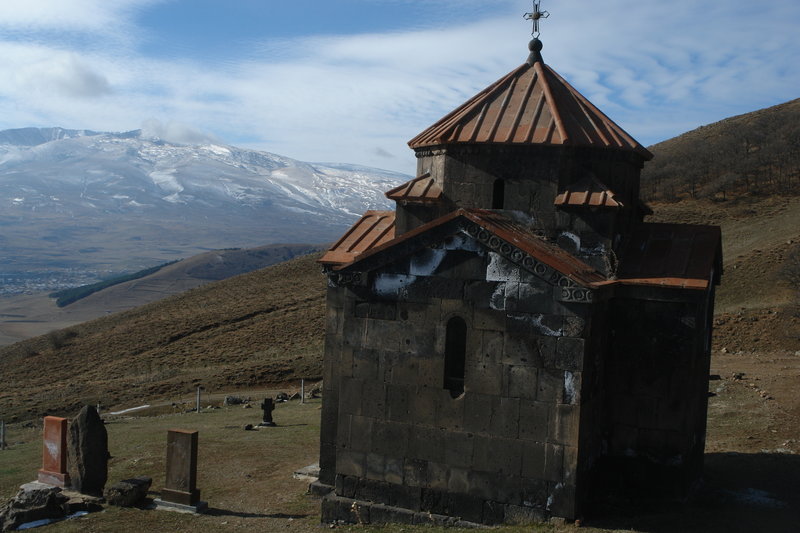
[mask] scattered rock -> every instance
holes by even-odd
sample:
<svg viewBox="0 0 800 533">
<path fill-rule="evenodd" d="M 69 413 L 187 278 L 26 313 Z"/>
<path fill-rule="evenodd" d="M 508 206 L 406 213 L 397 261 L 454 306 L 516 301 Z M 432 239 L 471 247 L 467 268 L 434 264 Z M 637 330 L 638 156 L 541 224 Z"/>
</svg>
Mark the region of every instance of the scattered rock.
<svg viewBox="0 0 800 533">
<path fill-rule="evenodd" d="M 727 347 L 723 347 L 720 351 L 721 353 L 726 354 L 728 353 L 728 351 Z"/>
<path fill-rule="evenodd" d="M 240 405 L 244 403 L 245 403 L 245 399 L 241 397 L 237 396 L 226 396 L 223 405 Z"/>
<path fill-rule="evenodd" d="M 251 424 L 247 424 L 244 426 L 244 430 L 247 431 L 252 431 L 254 428 L 255 427 Z"/>
<path fill-rule="evenodd" d="M 252 408 L 252 405 L 248 403 L 247 403 L 243 405 L 243 408 L 248 409 Z"/>
<path fill-rule="evenodd" d="M 68 449 L 68 470 L 71 481 L 71 488 L 82 493 L 96 495 L 101 495 L 107 479 L 107 465 L 109 456 L 107 431 L 102 420 L 93 406 L 84 406 L 76 417 L 72 420 L 69 428 Z"/>
<path fill-rule="evenodd" d="M 145 476 L 141 476 L 135 478 L 123 480 L 112 485 L 105 490 L 104 494 L 105 498 L 109 504 L 122 507 L 134 507 L 144 503 L 149 489 L 152 483 L 152 478 Z"/>
<path fill-rule="evenodd" d="M 276 395 L 275 400 L 277 402 L 285 402 L 289 400 L 289 396 L 286 392 L 281 392 Z"/>
<path fill-rule="evenodd" d="M 85 512 L 90 513 L 102 511 L 105 500 L 103 498 L 66 491 L 64 493 L 69 499 L 66 505 L 67 505 L 68 514 L 71 515 L 78 512 Z"/>
<path fill-rule="evenodd" d="M 0 531 L 4 532 L 13 530 L 24 523 L 47 519 L 59 519 L 67 516 L 68 509 L 66 504 L 68 500 L 60 488 L 44 484 L 34 482 L 23 485 L 15 498 L 0 507 Z"/>
</svg>

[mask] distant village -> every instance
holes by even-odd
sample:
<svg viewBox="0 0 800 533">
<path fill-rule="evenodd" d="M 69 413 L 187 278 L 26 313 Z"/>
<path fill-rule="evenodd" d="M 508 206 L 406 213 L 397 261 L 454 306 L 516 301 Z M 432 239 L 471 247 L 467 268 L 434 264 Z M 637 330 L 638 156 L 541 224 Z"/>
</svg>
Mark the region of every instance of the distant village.
<svg viewBox="0 0 800 533">
<path fill-rule="evenodd" d="M 67 270 L 59 271 L 31 272 L 0 272 L 0 295 L 5 296 L 36 293 L 44 291 L 55 291 L 94 283 L 109 273 L 99 271 Z"/>
</svg>

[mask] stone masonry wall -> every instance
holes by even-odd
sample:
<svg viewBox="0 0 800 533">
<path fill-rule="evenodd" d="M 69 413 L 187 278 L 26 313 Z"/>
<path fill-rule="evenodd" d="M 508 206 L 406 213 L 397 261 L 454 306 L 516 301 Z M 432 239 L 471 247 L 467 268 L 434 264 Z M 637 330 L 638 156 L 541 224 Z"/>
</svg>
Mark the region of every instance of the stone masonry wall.
<svg viewBox="0 0 800 533">
<path fill-rule="evenodd" d="M 650 491 L 680 497 L 684 496 L 689 487 L 701 474 L 705 436 L 709 362 L 706 340 L 706 307 L 703 299 L 704 293 L 697 291 L 672 292 L 672 301 L 657 300 L 657 295 L 642 295 L 652 299 L 619 298 L 614 300 L 611 312 L 614 343 L 610 348 L 605 388 L 606 394 L 608 468 L 625 475 L 627 488 L 635 491 L 645 487 Z"/>
<path fill-rule="evenodd" d="M 567 186 L 592 175 L 608 186 L 630 209 L 638 203 L 642 159 L 628 152 L 545 146 L 532 147 L 467 145 L 463 146 L 451 146 L 446 149 L 418 150 L 418 175 L 428 173 L 442 185 L 445 202 L 458 207 L 488 209 L 492 207 L 493 184 L 497 178 L 506 181 L 504 209 L 523 212 L 534 218 L 536 226 L 550 238 L 557 238 L 560 231 L 569 231 L 566 225 L 576 225 L 569 215 L 564 216 L 553 206 L 557 194 Z M 618 214 L 623 218 L 619 223 L 604 221 L 602 216 L 596 223 L 591 220 L 581 228 L 587 243 L 597 239 L 590 236 L 588 231 L 599 224 L 613 228 L 619 225 L 624 232 L 632 221 L 633 208 Z M 613 238 L 608 229 L 597 227 L 607 240 Z"/>
<path fill-rule="evenodd" d="M 577 465 L 584 357 L 590 305 L 555 302 L 552 286 L 461 235 L 370 274 L 365 287 L 329 288 L 329 315 L 326 343 L 321 465 L 325 483 L 335 483 L 337 496 L 488 523 L 500 523 L 508 517 L 540 518 L 550 515 L 572 517 L 576 514 Z M 464 395 L 454 399 L 443 386 L 445 325 L 453 315 L 465 319 L 468 329 Z"/>
</svg>

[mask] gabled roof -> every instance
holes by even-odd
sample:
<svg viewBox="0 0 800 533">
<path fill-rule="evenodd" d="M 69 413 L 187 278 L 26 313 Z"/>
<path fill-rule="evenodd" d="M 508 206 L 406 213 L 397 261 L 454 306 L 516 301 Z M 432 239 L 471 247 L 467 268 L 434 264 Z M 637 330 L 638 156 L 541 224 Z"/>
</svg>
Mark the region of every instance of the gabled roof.
<svg viewBox="0 0 800 533">
<path fill-rule="evenodd" d="M 426 203 L 439 201 L 442 196 L 442 189 L 431 176 L 429 172 L 412 180 L 385 193 L 386 197 L 395 201 L 400 201 Z"/>
<path fill-rule="evenodd" d="M 474 97 L 408 142 L 412 149 L 435 146 L 462 143 L 532 144 L 596 147 L 634 151 L 646 160 L 652 159 L 652 154 L 598 109 L 543 61 L 537 52 L 529 62 L 522 65 Z"/>
<path fill-rule="evenodd" d="M 617 198 L 614 192 L 609 189 L 595 178 L 589 177 L 570 185 L 555 198 L 554 205 L 562 207 L 598 207 L 617 208 L 624 207 L 622 201 Z"/>
<path fill-rule="evenodd" d="M 443 228 L 446 233 L 454 233 L 462 229 L 489 248 L 497 251 L 523 267 L 541 276 L 548 275 L 554 279 L 564 278 L 585 286 L 604 281 L 604 277 L 596 270 L 557 246 L 536 235 L 522 225 L 496 212 L 477 209 L 459 209 L 391 240 L 376 241 L 374 245 L 354 255 L 350 252 L 350 242 L 357 239 L 356 235 L 363 232 L 364 218 L 356 224 L 340 242 L 335 245 L 320 261 L 336 270 L 371 270 L 383 263 L 383 259 L 389 260 L 389 254 L 382 254 L 391 249 L 401 249 L 407 253 L 424 246 L 425 239 L 416 238 Z M 554 271 L 562 276 L 553 276 Z"/>
<path fill-rule="evenodd" d="M 536 235 L 523 225 L 497 212 L 477 209 L 460 209 L 395 238 L 394 213 L 387 211 L 369 211 L 318 261 L 336 271 L 372 270 L 390 260 L 394 254 L 384 253 L 396 248 L 403 253 L 411 253 L 429 243 L 424 234 L 437 233 L 447 234 L 463 230 L 480 242 L 530 271 L 554 281 L 569 280 L 590 289 L 616 285 L 653 286 L 674 289 L 707 289 L 711 283 L 718 283 L 722 272 L 721 232 L 718 226 L 648 223 L 639 225 L 623 243 L 618 252 L 619 265 L 616 279 L 607 279 L 593 268 L 557 246 Z"/>
<path fill-rule="evenodd" d="M 319 261 L 320 263 L 338 265 L 350 263 L 358 256 L 365 252 L 392 240 L 395 235 L 395 211 L 367 211 L 345 234 L 340 240 L 333 245 L 330 249 Z"/>
<path fill-rule="evenodd" d="M 705 289 L 712 283 L 718 283 L 722 272 L 721 230 L 718 226 L 679 224 L 645 223 L 636 227 L 623 243 L 618 254 L 620 261 L 616 283 L 626 285 L 646 285 L 676 288 Z"/>
</svg>

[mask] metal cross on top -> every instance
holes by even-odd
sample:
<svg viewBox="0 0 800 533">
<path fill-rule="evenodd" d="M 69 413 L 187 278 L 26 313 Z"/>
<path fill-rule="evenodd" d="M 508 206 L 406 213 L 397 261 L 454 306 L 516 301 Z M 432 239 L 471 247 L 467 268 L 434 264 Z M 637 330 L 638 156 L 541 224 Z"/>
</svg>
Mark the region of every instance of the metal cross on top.
<svg viewBox="0 0 800 533">
<path fill-rule="evenodd" d="M 533 12 L 525 13 L 524 18 L 527 20 L 533 20 L 533 29 L 532 36 L 538 38 L 540 33 L 539 24 L 540 19 L 547 18 L 551 15 L 546 11 L 541 11 L 540 6 L 541 0 L 533 0 Z"/>
</svg>

